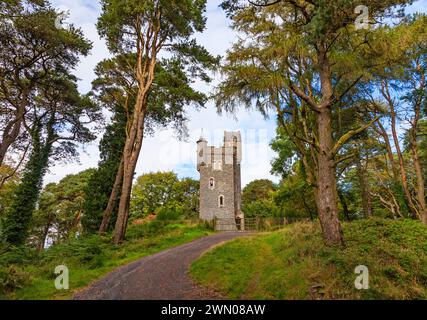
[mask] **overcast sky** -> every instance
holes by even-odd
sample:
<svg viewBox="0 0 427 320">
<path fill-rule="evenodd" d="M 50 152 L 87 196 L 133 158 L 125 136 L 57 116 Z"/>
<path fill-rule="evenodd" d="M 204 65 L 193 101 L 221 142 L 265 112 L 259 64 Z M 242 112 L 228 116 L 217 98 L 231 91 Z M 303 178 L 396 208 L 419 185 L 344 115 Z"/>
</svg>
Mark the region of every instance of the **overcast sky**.
<svg viewBox="0 0 427 320">
<path fill-rule="evenodd" d="M 274 116 L 269 119 L 264 119 L 258 112 L 242 110 L 235 116 L 225 115 L 218 115 L 213 104 L 209 102 L 204 110 L 198 111 L 189 110 L 189 121 L 188 125 L 190 136 L 187 141 L 179 142 L 172 131 L 167 129 L 156 132 L 155 136 L 145 138 L 137 168 L 137 175 L 148 172 L 172 170 L 182 177 L 192 177 L 198 179 L 198 173 L 196 169 L 196 141 L 200 136 L 202 127 L 205 137 L 211 145 L 219 146 L 222 141 L 224 130 L 241 130 L 243 143 L 242 180 L 243 186 L 254 179 L 269 178 L 277 182 L 278 178 L 270 175 L 270 162 L 274 155 L 268 144 L 274 138 L 275 130 Z M 51 0 L 54 7 L 63 10 L 68 10 L 70 14 L 68 21 L 81 28 L 88 39 L 93 42 L 92 54 L 87 57 L 83 58 L 75 73 L 80 79 L 79 88 L 82 93 L 88 92 L 91 87 L 91 83 L 94 78 L 94 68 L 99 61 L 109 57 L 109 53 L 104 42 L 97 33 L 95 25 L 101 10 L 99 2 L 95 0 Z M 203 45 L 213 54 L 223 56 L 235 38 L 223 11 L 218 6 L 221 0 L 208 0 L 207 15 L 207 27 L 204 33 L 197 36 L 199 43 Z M 82 147 L 79 160 L 69 163 L 52 167 L 46 178 L 44 183 L 57 182 L 68 174 L 73 174 L 92 167 L 96 167 L 99 160 L 98 139 L 90 144 Z M 427 11 L 427 0 L 419 0 L 408 11 Z M 198 89 L 208 92 L 213 88 L 204 86 Z"/>
</svg>

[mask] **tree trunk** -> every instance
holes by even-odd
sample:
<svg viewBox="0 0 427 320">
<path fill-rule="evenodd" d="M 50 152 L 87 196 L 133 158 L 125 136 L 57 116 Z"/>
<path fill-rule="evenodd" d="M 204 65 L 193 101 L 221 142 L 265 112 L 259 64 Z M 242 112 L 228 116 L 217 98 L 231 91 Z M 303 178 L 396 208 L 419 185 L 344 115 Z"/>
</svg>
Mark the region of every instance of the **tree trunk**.
<svg viewBox="0 0 427 320">
<path fill-rule="evenodd" d="M 362 165 L 360 157 L 359 157 L 357 165 L 357 171 L 361 193 L 362 205 L 363 209 L 364 217 L 367 218 L 372 216 L 372 201 L 370 192 L 369 183 L 367 180 L 366 174 L 366 170 Z"/>
<path fill-rule="evenodd" d="M 369 185 L 367 181 L 366 176 L 363 172 L 362 174 L 363 175 L 359 177 L 361 186 L 362 204 L 365 219 L 366 218 L 368 218 L 372 216 L 372 200 L 371 195 L 369 189 Z"/>
<path fill-rule="evenodd" d="M 44 247 L 49 230 L 49 229 L 51 225 L 51 220 L 50 218 L 43 230 L 39 244 L 38 249 L 40 251 L 41 251 L 45 248 Z"/>
<path fill-rule="evenodd" d="M 17 112 L 15 119 L 9 122 L 4 129 L 2 137 L 2 140 L 0 144 L 0 165 L 2 165 L 9 147 L 15 142 L 19 135 L 24 115 L 25 111 L 25 107 L 21 107 Z"/>
<path fill-rule="evenodd" d="M 106 208 L 103 215 L 103 219 L 99 229 L 99 234 L 102 234 L 106 232 L 109 224 L 114 207 L 116 203 L 117 199 L 123 179 L 123 157 L 122 157 L 118 170 L 110 197 Z"/>
<path fill-rule="evenodd" d="M 310 220 L 314 221 L 314 215 L 312 211 L 306 201 L 306 197 L 303 195 L 302 194 L 301 200 L 306 211 L 309 215 L 310 216 Z"/>
<path fill-rule="evenodd" d="M 345 198 L 345 196 L 342 192 L 338 191 L 339 198 L 343 208 L 343 212 L 348 222 L 349 221 L 351 220 L 350 216 L 350 212 L 348 208 L 347 202 Z"/>
<path fill-rule="evenodd" d="M 415 140 L 415 142 L 412 146 L 412 151 L 415 170 L 416 176 L 416 182 L 417 187 L 416 190 L 417 198 L 419 206 L 419 212 L 422 222 L 427 225 L 427 208 L 425 198 L 425 187 L 423 175 L 419 157 L 418 153 L 418 149 Z"/>
<path fill-rule="evenodd" d="M 133 180 L 134 173 L 141 149 L 143 138 L 145 115 L 147 105 L 146 102 L 148 90 L 144 89 L 139 92 L 135 107 L 134 117 L 129 131 L 129 135 L 125 144 L 123 155 L 123 179 L 121 195 L 119 204 L 118 215 L 113 236 L 113 242 L 117 244 L 121 243 L 124 239 L 129 213 L 129 206 Z"/>
<path fill-rule="evenodd" d="M 331 112 L 330 108 L 323 108 L 317 115 L 317 123 L 319 139 L 318 167 L 317 180 L 318 187 L 317 198 L 318 212 L 324 239 L 328 245 L 344 245 L 342 231 L 338 217 L 338 203 L 336 185 L 335 168 L 335 164 L 331 154 L 331 150 L 333 146 L 331 120 Z"/>
<path fill-rule="evenodd" d="M 393 110 L 392 112 L 392 134 L 397 154 L 399 162 L 400 175 L 402 183 L 402 186 L 404 193 L 406 199 L 411 213 L 415 218 L 417 215 L 417 211 L 413 202 L 412 197 L 409 190 L 407 179 L 406 169 L 405 169 L 403 156 L 400 148 L 395 122 L 395 115 Z"/>
<path fill-rule="evenodd" d="M 393 152 L 391 146 L 390 140 L 386 131 L 383 125 L 378 121 L 376 126 L 373 127 L 377 129 L 376 131 L 383 137 L 387 154 L 390 164 L 392 168 L 393 176 L 394 180 L 397 181 L 399 176 L 399 174 L 394 158 Z"/>
<path fill-rule="evenodd" d="M 122 242 L 125 236 L 126 229 L 129 216 L 130 199 L 134 173 L 141 150 L 143 139 L 145 123 L 145 118 L 147 107 L 147 101 L 150 89 L 154 79 L 156 64 L 157 60 L 155 48 L 157 44 L 157 34 L 156 32 L 152 39 L 154 46 L 152 50 L 153 55 L 148 59 L 147 55 L 144 59 L 142 49 L 138 47 L 138 59 L 136 69 L 137 69 L 138 91 L 134 108 L 132 120 L 127 129 L 127 137 L 123 152 L 123 178 L 121 194 L 113 238 L 113 243 L 118 244 Z M 156 14 L 158 21 L 157 32 L 160 30 L 160 10 Z"/>
<path fill-rule="evenodd" d="M 404 165 L 404 161 L 402 153 L 399 142 L 396 126 L 396 114 L 393 101 L 388 91 L 388 86 L 386 82 L 383 86 L 383 96 L 384 94 L 389 104 L 390 110 L 391 123 L 391 127 L 392 135 L 396 151 L 398 158 L 401 180 L 402 180 L 402 185 L 405 197 L 410 211 L 414 217 L 417 217 L 417 210 L 412 199 L 408 186 L 406 170 Z"/>
<path fill-rule="evenodd" d="M 423 95 L 420 95 L 417 100 L 414 106 L 414 119 L 412 124 L 412 128 L 410 136 L 411 148 L 414 163 L 416 178 L 416 195 L 418 202 L 418 206 L 420 218 L 423 223 L 427 225 L 427 210 L 425 198 L 425 188 L 424 179 L 419 157 L 418 148 L 417 136 L 418 128 L 419 121 L 421 117 L 421 106 L 423 102 Z M 418 90 L 422 92 L 426 84 L 425 73 L 422 73 L 420 83 Z M 416 70 L 422 70 L 419 63 Z"/>
</svg>

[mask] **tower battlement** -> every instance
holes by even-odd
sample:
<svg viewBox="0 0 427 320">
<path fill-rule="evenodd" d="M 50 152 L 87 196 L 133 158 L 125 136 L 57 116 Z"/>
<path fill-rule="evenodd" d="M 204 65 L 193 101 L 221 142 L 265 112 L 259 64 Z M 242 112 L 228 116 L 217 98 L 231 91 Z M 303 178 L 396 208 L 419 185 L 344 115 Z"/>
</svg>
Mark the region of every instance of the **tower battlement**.
<svg viewBox="0 0 427 320">
<path fill-rule="evenodd" d="M 242 145 L 241 136 L 240 132 L 230 132 L 224 131 L 224 139 L 223 146 L 220 147 L 208 146 L 208 142 L 202 137 L 197 141 L 197 168 L 199 172 L 200 166 L 212 166 L 220 161 L 224 164 L 232 164 L 235 162 L 239 164 L 241 163 L 242 155 Z"/>
</svg>

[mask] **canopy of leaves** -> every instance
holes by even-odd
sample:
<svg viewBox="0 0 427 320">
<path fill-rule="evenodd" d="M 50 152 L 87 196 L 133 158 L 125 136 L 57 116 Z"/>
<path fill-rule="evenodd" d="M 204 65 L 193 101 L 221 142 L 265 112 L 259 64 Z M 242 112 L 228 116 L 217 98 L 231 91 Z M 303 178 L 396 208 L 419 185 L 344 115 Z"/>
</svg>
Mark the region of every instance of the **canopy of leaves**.
<svg viewBox="0 0 427 320">
<path fill-rule="evenodd" d="M 83 205 L 88 194 L 86 194 L 86 187 L 91 177 L 94 173 L 96 169 L 89 169 L 76 174 L 67 176 L 57 183 L 51 183 L 46 186 L 41 194 L 38 208 L 34 215 L 31 233 L 34 242 L 39 245 L 44 244 L 46 240 L 51 244 L 74 238 L 77 234 L 82 232 L 80 221 L 82 217 L 83 209 Z"/>
<path fill-rule="evenodd" d="M 47 95 L 42 102 L 39 98 L 46 93 L 54 91 L 52 84 L 58 85 L 58 89 L 66 90 L 70 89 L 70 95 L 76 92 L 72 86 L 75 79 L 63 79 L 69 77 L 69 73 L 77 64 L 81 55 L 87 55 L 91 47 L 91 43 L 85 39 L 81 30 L 71 26 L 67 29 L 55 28 L 55 20 L 58 15 L 49 4 L 42 1 L 33 1 L 44 4 L 31 6 L 25 5 L 14 7 L 15 15 L 0 23 L 0 57 L 0 125 L 2 133 L 2 148 L 5 141 L 10 139 L 13 147 L 19 150 L 27 144 L 28 136 L 26 131 L 21 130 L 23 125 L 31 128 L 34 118 L 30 117 L 34 108 L 46 103 Z M 68 92 L 64 91 L 64 95 Z"/>
<path fill-rule="evenodd" d="M 145 174 L 138 178 L 133 188 L 131 203 L 131 215 L 134 217 L 143 217 L 150 214 L 155 214 L 158 209 L 167 206 L 176 206 L 182 208 L 187 216 L 196 216 L 198 210 L 199 182 L 189 178 L 180 180 L 174 172 L 158 172 Z"/>
<path fill-rule="evenodd" d="M 151 0 L 147 1 L 129 0 L 101 0 L 103 13 L 98 22 L 98 29 L 101 35 L 106 38 L 109 49 L 114 53 L 122 53 L 132 51 L 137 47 L 139 42 L 138 33 L 142 28 L 153 28 L 151 23 L 155 19 L 157 14 L 160 14 L 161 22 L 158 28 L 160 32 L 158 35 L 159 43 L 171 45 L 173 41 L 184 42 L 195 32 L 200 32 L 205 28 L 206 19 L 203 14 L 206 6 L 206 0 Z"/>
<path fill-rule="evenodd" d="M 242 204 L 244 205 L 251 202 L 262 199 L 270 199 L 272 194 L 277 188 L 275 184 L 271 180 L 265 179 L 261 179 L 259 180 L 255 180 L 246 185 L 243 190 L 242 195 Z"/>
</svg>

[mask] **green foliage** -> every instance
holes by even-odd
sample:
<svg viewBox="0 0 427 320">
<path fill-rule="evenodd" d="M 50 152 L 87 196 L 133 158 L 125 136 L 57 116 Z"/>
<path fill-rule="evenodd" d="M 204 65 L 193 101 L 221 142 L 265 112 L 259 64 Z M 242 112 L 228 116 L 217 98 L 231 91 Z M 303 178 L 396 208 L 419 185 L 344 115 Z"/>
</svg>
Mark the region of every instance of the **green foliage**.
<svg viewBox="0 0 427 320">
<path fill-rule="evenodd" d="M 26 246 L 20 246 L 0 245 L 0 266 L 3 267 L 14 264 L 27 264 L 34 260 L 37 255 L 34 249 Z"/>
<path fill-rule="evenodd" d="M 82 220 L 83 230 L 86 233 L 93 233 L 98 231 L 102 220 L 104 210 L 106 209 L 111 192 L 112 191 L 121 160 L 126 137 L 125 130 L 127 122 L 127 118 L 125 110 L 121 105 L 114 108 L 114 114 L 112 118 L 112 123 L 107 126 L 104 135 L 99 144 L 100 156 L 101 159 L 98 164 L 98 167 L 91 177 L 85 189 L 85 193 L 90 196 L 85 197 Z M 114 225 L 117 212 L 117 208 L 114 208 L 109 229 Z M 116 203 L 120 200 L 119 196 Z"/>
<path fill-rule="evenodd" d="M 83 222 L 86 232 L 94 232 L 98 230 L 102 218 L 103 212 L 107 205 L 119 166 L 126 137 L 125 127 L 136 101 L 136 95 L 138 89 L 133 66 L 137 63 L 136 54 L 129 52 L 116 55 L 114 58 L 101 61 L 96 68 L 97 79 L 93 82 L 93 87 L 97 100 L 114 112 L 113 124 L 107 127 L 107 131 L 100 145 L 101 157 L 100 167 L 89 187 L 92 192 L 96 192 L 97 196 L 88 199 L 85 210 L 85 216 Z M 154 134 L 156 128 L 172 126 L 181 138 L 186 135 L 186 107 L 191 104 L 197 108 L 203 107 L 208 98 L 204 94 L 193 89 L 191 85 L 195 77 L 201 77 L 205 81 L 211 81 L 199 65 L 215 65 L 218 60 L 211 57 L 206 51 L 192 42 L 187 51 L 181 44 L 180 51 L 182 55 L 169 59 L 158 60 L 156 64 L 155 75 L 148 99 L 144 125 L 144 134 Z M 110 227 L 115 224 L 116 208 L 110 220 Z M 193 210 L 194 204 L 189 202 L 189 214 Z M 116 200 L 116 207 L 120 200 L 119 196 Z M 191 62 L 185 61 L 191 58 Z M 192 188 L 189 182 L 188 188 Z M 196 60 L 201 60 L 200 64 Z"/>
<path fill-rule="evenodd" d="M 56 28 L 55 21 L 57 14 L 47 2 L 40 6 L 21 6 L 11 19 L 13 23 L 0 23 L 1 33 L 5 35 L 0 41 L 0 49 L 2 58 L 1 69 L 1 94 L 0 104 L 8 110 L 18 110 L 8 114 L 2 114 L 0 121 L 10 131 L 3 133 L 11 138 L 12 143 L 20 138 L 25 140 L 25 144 L 31 144 L 30 155 L 25 167 L 21 182 L 15 191 L 13 200 L 6 212 L 2 225 L 2 237 L 9 243 L 21 244 L 26 240 L 33 212 L 37 202 L 45 173 L 49 165 L 50 159 L 61 160 L 77 155 L 77 143 L 85 143 L 95 139 L 94 131 L 85 126 L 89 122 L 99 121 L 100 115 L 97 106 L 86 96 L 79 94 L 77 86 L 77 78 L 69 73 L 78 64 L 80 55 L 87 55 L 92 46 L 79 29 L 72 27 L 66 29 Z M 25 123 L 26 133 L 19 137 L 20 127 Z M 10 148 L 10 144 L 1 147 Z"/>
<path fill-rule="evenodd" d="M 29 282 L 30 278 L 29 274 L 23 270 L 22 266 L 26 264 L 31 263 L 36 257 L 35 251 L 27 247 L 23 246 L 12 246 L 0 245 L 0 297 L 2 292 L 6 293 L 11 292 L 19 288 L 21 288 Z"/>
<path fill-rule="evenodd" d="M 173 192 L 176 196 L 175 201 L 176 206 L 180 207 L 182 211 L 184 217 L 189 218 L 198 218 L 199 210 L 199 181 L 191 178 L 182 178 L 175 184 Z"/>
<path fill-rule="evenodd" d="M 208 72 L 213 70 L 219 65 L 219 58 L 213 56 L 203 47 L 197 44 L 193 37 L 196 32 L 202 32 L 206 24 L 205 12 L 206 8 L 206 0 L 169 1 L 161 0 L 140 1 L 108 0 L 102 0 L 102 13 L 98 20 L 97 27 L 100 35 L 105 38 L 109 49 L 117 58 L 126 57 L 129 62 L 127 71 L 121 68 L 116 72 L 129 83 L 130 90 L 125 92 L 126 100 L 136 98 L 127 130 L 126 148 L 123 157 L 126 164 L 123 185 L 127 187 L 121 190 L 121 203 L 114 235 L 114 242 L 119 243 L 125 235 L 130 207 L 131 181 L 141 148 L 143 132 L 139 130 L 148 128 L 150 123 L 146 117 L 155 109 L 160 108 L 162 119 L 158 122 L 163 126 L 170 124 L 170 119 L 176 119 L 178 123 L 183 123 L 185 116 L 184 107 L 193 104 L 197 107 L 203 106 L 206 101 L 206 96 L 202 93 L 192 89 L 191 84 L 198 79 L 207 82 L 212 81 Z M 163 52 L 168 58 L 158 59 Z M 181 131 L 181 138 L 185 135 L 187 131 Z M 125 74 L 131 74 L 128 79 Z M 162 80 L 166 86 L 161 85 Z"/>
<path fill-rule="evenodd" d="M 88 169 L 74 175 L 68 175 L 57 183 L 48 184 L 44 189 L 40 197 L 38 209 L 34 213 L 31 234 L 32 241 L 37 241 L 38 248 L 43 248 L 47 238 L 57 243 L 74 237 L 82 232 L 80 225 L 84 204 L 88 195 L 86 191 L 87 186 L 93 175 L 97 171 L 94 169 Z"/>
<path fill-rule="evenodd" d="M 204 29 L 206 20 L 203 14 L 206 4 L 205 0 L 172 1 L 156 0 L 152 0 L 143 2 L 132 0 L 102 0 L 103 13 L 98 22 L 98 28 L 102 36 L 106 38 L 110 50 L 115 53 L 128 50 L 138 39 L 128 37 L 128 30 L 134 28 L 133 21 L 141 21 L 144 23 L 148 23 L 155 19 L 156 9 L 161 8 L 162 16 L 159 39 L 168 36 L 168 38 L 184 40 L 195 32 L 200 32 Z"/>
<path fill-rule="evenodd" d="M 270 5 L 256 6 L 257 1 L 239 1 L 224 0 L 221 5 L 231 19 L 233 29 L 239 33 L 239 38 L 228 52 L 222 68 L 224 79 L 217 88 L 215 97 L 217 108 L 233 113 L 240 107 L 257 110 L 265 116 L 274 111 L 278 122 L 277 138 L 270 144 L 277 155 L 272 164 L 272 172 L 281 176 L 284 184 L 276 199 L 287 214 L 315 217 L 313 207 L 324 202 L 313 200 L 313 191 L 324 183 L 319 177 L 327 174 L 318 170 L 322 159 L 320 153 L 333 152 L 330 156 L 339 186 L 331 179 L 332 188 L 323 190 L 333 190 L 329 195 L 319 194 L 324 200 L 331 199 L 332 212 L 338 211 L 338 199 L 335 189 L 339 189 L 342 216 L 351 219 L 372 211 L 367 208 L 375 191 L 374 214 L 386 207 L 392 217 L 405 216 L 411 207 L 400 202 L 417 193 L 412 186 L 402 199 L 400 191 L 394 193 L 400 177 L 398 172 L 394 177 L 394 182 L 390 183 L 389 163 L 385 163 L 384 171 L 375 177 L 377 169 L 368 167 L 388 156 L 384 147 L 389 136 L 380 136 L 373 130 L 366 131 L 367 127 L 378 126 L 372 120 L 377 116 L 386 119 L 392 111 L 374 112 L 375 108 L 382 109 L 389 104 L 395 104 L 398 119 L 404 119 L 414 122 L 414 111 L 410 111 L 408 104 L 425 103 L 423 99 L 425 88 L 419 88 L 407 96 L 408 87 L 423 85 L 422 74 L 425 75 L 426 21 L 422 15 L 406 16 L 402 9 L 413 1 L 397 0 L 384 1 L 374 0 L 362 3 L 368 7 L 371 21 L 374 25 L 364 29 L 358 29 L 354 27 L 358 13 L 353 10 L 361 2 L 352 0 L 326 1 L 278 1 Z M 369 182 L 349 185 L 344 182 L 347 173 L 361 161 L 371 162 L 356 176 L 372 178 Z M 384 91 L 384 82 L 395 79 L 390 87 L 391 95 L 387 101 L 377 101 L 378 92 Z M 395 165 L 406 166 L 408 183 L 416 186 L 410 157 L 404 163 Z M 324 121 L 319 116 L 323 107 L 331 111 L 331 119 Z M 326 141 L 319 131 L 324 123 L 326 128 Z M 294 174 L 294 164 L 299 161 L 300 173 Z M 392 17 L 397 18 L 393 26 L 385 22 Z M 324 141 L 331 144 L 326 150 L 321 151 Z M 401 144 L 398 140 L 390 147 L 391 151 Z M 373 190 L 369 190 L 370 184 L 375 184 Z M 382 122 L 388 127 L 388 119 Z"/>
<path fill-rule="evenodd" d="M 13 200 L 13 196 L 17 186 L 18 186 L 20 178 L 18 174 L 13 174 L 13 168 L 7 165 L 0 165 L 0 183 L 3 183 L 0 187 L 0 239 L 2 239 L 1 231 L 2 229 L 1 225 L 1 221 L 11 204 Z"/>
<path fill-rule="evenodd" d="M 25 129 L 33 127 L 34 116 L 39 115 L 37 111 L 34 115 L 34 106 L 40 107 L 46 104 L 51 104 L 52 92 L 59 89 L 63 96 L 73 95 L 75 91 L 58 84 L 58 74 L 65 75 L 78 64 L 80 55 L 87 55 L 91 47 L 90 43 L 85 39 L 81 30 L 72 26 L 66 29 L 57 28 L 54 23 L 58 15 L 47 1 L 15 1 L 18 5 L 5 9 L 0 5 L 0 10 L 6 10 L 5 14 L 8 18 L 8 23 L 0 23 L 0 33 L 4 36 L 0 38 L 1 73 L 0 104 L 5 111 L 0 115 L 0 122 L 5 131 L 3 136 L 8 138 L 1 141 L 3 151 L 22 151 L 28 143 L 29 137 L 22 128 L 25 120 Z M 45 100 L 40 102 L 40 96 L 50 94 L 49 103 Z M 70 127 L 57 125 L 57 130 L 63 130 Z M 79 114 L 70 111 L 68 119 Z M 39 5 L 30 5 L 30 3 L 39 3 Z M 2 153 L 0 162 L 2 162 L 4 154 Z M 61 146 L 66 147 L 65 143 Z"/>
<path fill-rule="evenodd" d="M 156 219 L 160 221 L 170 221 L 182 219 L 184 216 L 184 210 L 182 206 L 172 205 L 174 206 L 164 206 L 160 208 L 156 211 Z"/>
<path fill-rule="evenodd" d="M 267 179 L 263 179 L 259 180 L 255 180 L 246 185 L 243 190 L 242 195 L 242 210 L 247 218 L 260 217 L 265 217 L 280 216 L 280 210 L 273 201 L 273 195 L 277 187 L 273 182 Z"/>
<path fill-rule="evenodd" d="M 93 83 L 105 92 L 120 92 L 112 98 L 120 105 L 124 106 L 123 100 L 129 99 L 129 105 L 133 106 L 136 101 L 136 95 L 142 84 L 141 79 L 137 79 L 134 69 L 138 67 L 145 68 L 143 64 L 155 62 L 154 74 L 147 102 L 147 109 L 145 130 L 151 134 L 155 126 L 163 127 L 172 124 L 181 134 L 185 134 L 184 128 L 185 116 L 185 107 L 191 104 L 197 107 L 203 107 L 207 99 L 206 95 L 193 89 L 190 85 L 198 78 L 205 82 L 210 82 L 211 78 L 207 71 L 216 69 L 219 64 L 219 57 L 214 57 L 204 48 L 191 38 L 195 32 L 201 32 L 205 27 L 206 20 L 204 13 L 206 4 L 206 0 L 190 0 L 183 2 L 156 0 L 147 1 L 143 4 L 135 0 L 130 1 L 116 0 L 102 0 L 103 12 L 98 21 L 97 25 L 100 35 L 104 37 L 111 52 L 115 54 L 114 58 L 102 61 L 97 67 L 97 73 L 100 77 Z M 158 53 L 163 49 L 168 52 L 169 58 L 159 58 Z M 153 29 L 158 30 L 156 35 L 151 34 L 146 37 L 140 35 Z M 138 60 L 137 48 L 143 48 L 142 58 Z M 109 70 L 113 73 L 105 72 Z"/>
<path fill-rule="evenodd" d="M 78 239 L 75 238 L 61 245 L 54 245 L 42 255 L 42 261 L 47 262 L 54 260 L 61 260 L 65 261 L 71 259 L 78 263 L 86 265 L 90 269 L 92 269 L 103 266 L 98 262 L 105 260 L 105 252 L 109 245 L 107 239 L 94 235 Z"/>
<path fill-rule="evenodd" d="M 156 128 L 165 128 L 170 126 L 178 133 L 178 137 L 184 137 L 187 133 L 186 123 L 188 119 L 186 110 L 189 106 L 193 106 L 196 110 L 203 108 L 208 99 L 205 94 L 192 88 L 192 84 L 197 76 L 208 82 L 212 80 L 206 75 L 197 66 L 191 67 L 187 70 L 189 62 L 181 61 L 182 56 L 169 59 L 159 59 L 156 65 L 155 76 L 148 100 L 148 109 L 147 109 L 145 133 L 153 135 Z M 194 56 L 194 60 L 206 58 Z M 215 65 L 216 62 L 212 58 L 211 65 Z"/>
<path fill-rule="evenodd" d="M 42 179 L 47 169 L 48 160 L 51 150 L 49 147 L 38 150 L 36 145 L 27 164 L 23 176 L 22 181 L 16 189 L 12 203 L 10 207 L 7 211 L 2 226 L 2 234 L 6 242 L 16 244 L 22 244 L 27 237 L 33 212 L 42 186 Z"/>
<path fill-rule="evenodd" d="M 245 215 L 245 218 L 266 217 L 282 217 L 282 211 L 275 203 L 272 199 L 260 199 L 247 203 L 242 209 Z"/>
<path fill-rule="evenodd" d="M 261 179 L 259 180 L 255 180 L 246 185 L 243 189 L 242 196 L 242 205 L 248 204 L 255 201 L 263 199 L 270 199 L 272 194 L 276 189 L 275 184 L 271 181 L 267 179 Z"/>
<path fill-rule="evenodd" d="M 411 220 L 394 220 L 374 218 L 344 223 L 343 227 L 347 244 L 345 248 L 328 247 L 323 244 L 320 229 L 317 223 L 296 223 L 288 226 L 283 230 L 266 234 L 238 239 L 218 247 L 204 255 L 191 266 L 191 273 L 200 284 L 225 293 L 229 298 L 240 299 L 427 299 L 427 293 L 427 228 L 419 222 Z M 370 273 L 369 290 L 357 290 L 354 286 L 355 277 L 354 268 L 359 265 L 366 265 Z"/>
<path fill-rule="evenodd" d="M 159 172 L 146 174 L 139 177 L 134 185 L 131 200 L 131 212 L 132 218 L 140 218 L 156 212 L 156 210 L 161 210 L 175 212 L 180 212 L 181 215 L 187 217 L 196 217 L 198 210 L 198 205 L 199 185 L 197 181 L 187 178 L 179 180 L 175 173 L 171 172 Z"/>
<path fill-rule="evenodd" d="M 0 267 L 0 292 L 9 293 L 17 289 L 21 288 L 29 282 L 29 275 L 21 270 L 20 268 L 15 265 L 9 265 L 6 267 Z"/>
<path fill-rule="evenodd" d="M 272 165 L 271 172 L 273 174 L 279 175 L 282 179 L 286 179 L 292 172 L 293 160 L 297 154 L 295 146 L 291 139 L 285 130 L 279 127 L 278 127 L 276 131 L 276 136 L 273 140 L 270 145 L 272 150 L 276 152 L 276 156 L 273 160 L 271 164 Z"/>
<path fill-rule="evenodd" d="M 316 207 L 314 195 L 314 188 L 307 183 L 301 162 L 299 161 L 294 164 L 293 169 L 293 173 L 288 175 L 286 179 L 283 180 L 274 196 L 274 201 L 279 208 L 281 208 L 284 216 L 292 218 L 309 218 L 314 219 L 316 215 Z"/>
<path fill-rule="evenodd" d="M 131 210 L 132 214 L 138 217 L 142 217 L 154 213 L 156 209 L 168 203 L 173 200 L 173 196 L 172 192 L 174 184 L 178 182 L 178 179 L 175 173 L 171 172 L 159 172 L 155 173 L 145 174 L 137 178 L 133 188 L 131 203 Z"/>
</svg>

